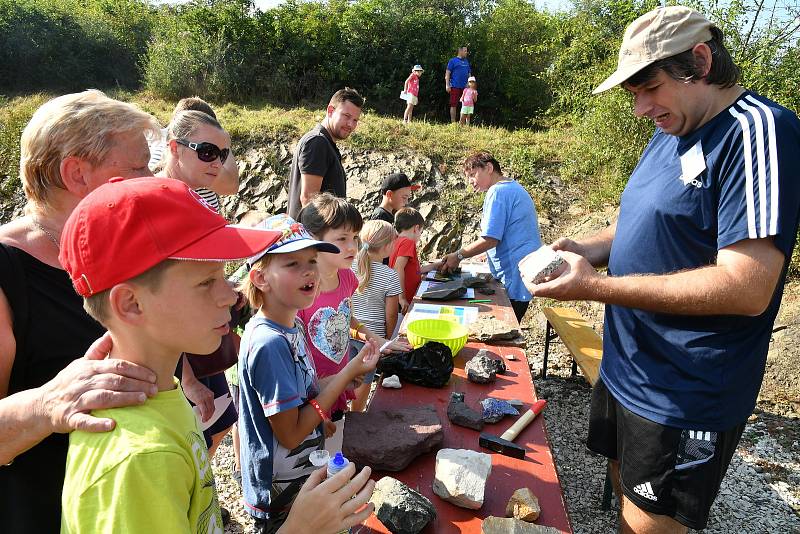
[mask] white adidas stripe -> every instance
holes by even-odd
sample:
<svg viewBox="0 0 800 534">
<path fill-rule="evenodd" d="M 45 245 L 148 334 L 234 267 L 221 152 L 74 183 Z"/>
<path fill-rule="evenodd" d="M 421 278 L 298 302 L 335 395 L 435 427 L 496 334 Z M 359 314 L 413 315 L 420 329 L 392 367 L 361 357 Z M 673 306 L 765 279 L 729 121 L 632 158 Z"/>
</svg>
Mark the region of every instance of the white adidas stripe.
<svg viewBox="0 0 800 534">
<path fill-rule="evenodd" d="M 732 107 L 728 110 L 739 122 L 742 128 L 746 185 L 745 188 L 747 211 L 748 233 L 749 238 L 753 239 L 757 238 L 755 223 L 755 215 L 753 185 L 752 158 L 751 140 L 749 123 L 746 117 Z"/>
<path fill-rule="evenodd" d="M 779 208 L 779 170 L 777 154 L 777 145 L 774 115 L 772 110 L 764 104 L 756 99 L 751 95 L 747 95 L 746 99 L 752 102 L 762 109 L 767 120 L 770 170 L 771 210 L 770 216 L 769 235 L 775 235 L 777 232 L 777 223 Z"/>
<path fill-rule="evenodd" d="M 777 222 L 779 207 L 779 190 L 777 148 L 774 117 L 771 109 L 750 94 L 735 104 L 743 109 L 744 113 L 732 107 L 728 110 L 739 122 L 742 129 L 745 170 L 745 190 L 747 208 L 748 236 L 753 239 L 777 234 Z M 751 137 L 750 123 L 747 115 L 752 116 L 756 141 L 755 152 L 756 170 L 758 178 L 759 209 L 758 220 L 755 213 L 755 175 L 753 167 L 753 149 Z M 763 112 L 767 123 L 765 132 L 764 123 L 759 109 Z M 766 168 L 768 163 L 770 170 L 768 183 Z M 767 182 L 771 191 L 767 199 Z"/>
<path fill-rule="evenodd" d="M 759 208 L 759 226 L 761 238 L 767 237 L 768 224 L 767 226 L 766 173 L 765 150 L 764 143 L 765 133 L 760 113 L 754 108 L 741 100 L 740 106 L 753 117 L 753 122 L 755 127 L 756 151 L 758 178 Z"/>
</svg>

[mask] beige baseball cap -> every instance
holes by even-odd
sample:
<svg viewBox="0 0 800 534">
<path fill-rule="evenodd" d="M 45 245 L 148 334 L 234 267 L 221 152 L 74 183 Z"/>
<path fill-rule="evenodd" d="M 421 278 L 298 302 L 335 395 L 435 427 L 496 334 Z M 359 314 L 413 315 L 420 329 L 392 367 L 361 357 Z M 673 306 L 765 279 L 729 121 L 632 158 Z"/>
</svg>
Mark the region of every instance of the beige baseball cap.
<svg viewBox="0 0 800 534">
<path fill-rule="evenodd" d="M 653 10 L 643 15 L 630 24 L 625 32 L 619 54 L 617 69 L 591 93 L 596 94 L 606 91 L 622 83 L 643 69 L 656 61 L 687 51 L 699 43 L 712 40 L 711 22 L 698 12 L 684 6 L 670 6 Z"/>
</svg>

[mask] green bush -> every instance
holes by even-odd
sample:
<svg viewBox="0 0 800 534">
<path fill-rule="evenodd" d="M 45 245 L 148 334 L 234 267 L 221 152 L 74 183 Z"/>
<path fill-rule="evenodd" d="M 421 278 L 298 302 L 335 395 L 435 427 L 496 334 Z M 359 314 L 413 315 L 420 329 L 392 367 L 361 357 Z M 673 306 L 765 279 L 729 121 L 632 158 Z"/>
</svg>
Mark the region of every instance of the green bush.
<svg viewBox="0 0 800 534">
<path fill-rule="evenodd" d="M 138 65 L 139 56 L 146 50 L 151 21 L 151 8 L 143 0 L 82 0 L 0 0 L 0 90 L 11 92 L 33 92 L 41 90 L 69 91 L 95 87 L 138 87 L 141 74 Z"/>
</svg>

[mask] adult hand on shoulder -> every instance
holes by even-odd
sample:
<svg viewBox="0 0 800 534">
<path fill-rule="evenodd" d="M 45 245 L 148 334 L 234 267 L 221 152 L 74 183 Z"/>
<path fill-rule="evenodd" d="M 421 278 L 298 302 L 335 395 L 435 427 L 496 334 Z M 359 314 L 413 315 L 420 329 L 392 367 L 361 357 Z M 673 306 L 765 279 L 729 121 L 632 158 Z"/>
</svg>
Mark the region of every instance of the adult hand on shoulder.
<svg viewBox="0 0 800 534">
<path fill-rule="evenodd" d="M 553 279 L 548 279 L 544 282 L 537 284 L 531 283 L 523 279 L 525 285 L 532 296 L 551 298 L 562 301 L 575 300 L 595 300 L 594 285 L 602 277 L 583 256 L 560 248 L 560 254 L 567 264 L 567 268 L 558 276 Z"/>
<path fill-rule="evenodd" d="M 157 393 L 155 373 L 146 368 L 124 360 L 106 358 L 113 346 L 110 334 L 106 333 L 103 337 L 94 342 L 83 357 L 72 362 L 52 379 L 41 387 L 40 401 L 37 408 L 43 416 L 51 422 L 53 432 L 65 433 L 74 430 L 97 432 L 113 430 L 115 424 L 113 420 L 106 418 L 97 418 L 91 415 L 90 411 L 143 404 L 148 396 L 152 396 Z"/>
<path fill-rule="evenodd" d="M 351 462 L 347 467 L 326 481 L 326 469 L 319 469 L 311 474 L 295 499 L 288 517 L 283 526 L 278 530 L 278 534 L 304 534 L 311 532 L 318 534 L 335 534 L 361 523 L 374 512 L 374 504 L 368 502 L 372 495 L 375 482 L 369 479 L 371 472 L 370 467 L 365 467 L 354 478 L 355 468 Z"/>
</svg>

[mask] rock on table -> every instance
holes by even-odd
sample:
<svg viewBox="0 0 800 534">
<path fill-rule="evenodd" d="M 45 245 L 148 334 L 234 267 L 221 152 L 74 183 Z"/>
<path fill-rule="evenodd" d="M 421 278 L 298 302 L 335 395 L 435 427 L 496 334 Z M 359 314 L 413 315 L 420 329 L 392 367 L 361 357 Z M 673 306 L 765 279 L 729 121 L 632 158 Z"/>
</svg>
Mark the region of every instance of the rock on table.
<svg viewBox="0 0 800 534">
<path fill-rule="evenodd" d="M 486 482 L 491 472 L 492 462 L 490 455 L 466 449 L 441 449 L 437 454 L 433 490 L 435 494 L 445 500 L 463 508 L 478 509 L 483 505 Z"/>
<path fill-rule="evenodd" d="M 398 480 L 388 476 L 381 478 L 376 484 L 370 502 L 374 503 L 376 516 L 392 534 L 417 534 L 431 521 L 436 518 L 436 511 L 430 500 L 407 486 Z"/>
<path fill-rule="evenodd" d="M 417 456 L 439 448 L 443 441 L 443 432 L 441 422 L 433 405 L 385 411 L 351 412 L 347 414 L 344 427 L 342 451 L 349 460 L 360 466 L 368 465 L 374 470 L 399 471 L 405 468 Z"/>
<path fill-rule="evenodd" d="M 552 527 L 533 524 L 516 519 L 510 518 L 502 518 L 490 516 L 483 520 L 481 534 L 560 534 L 559 530 Z"/>
</svg>

